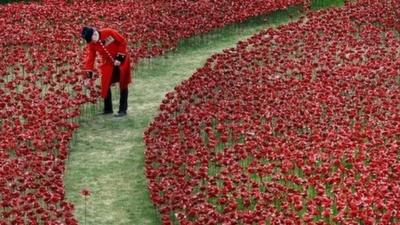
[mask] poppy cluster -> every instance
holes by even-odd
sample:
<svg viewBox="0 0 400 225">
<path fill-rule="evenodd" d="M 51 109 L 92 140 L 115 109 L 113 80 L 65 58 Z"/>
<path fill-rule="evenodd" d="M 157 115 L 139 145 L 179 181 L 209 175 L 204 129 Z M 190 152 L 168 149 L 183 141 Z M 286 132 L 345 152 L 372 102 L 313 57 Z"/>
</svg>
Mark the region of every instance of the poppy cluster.
<svg viewBox="0 0 400 225">
<path fill-rule="evenodd" d="M 302 0 L 249 0 L 244 2 L 239 0 L 224 0 L 216 1 L 208 0 L 192 1 L 152 0 L 136 1 L 132 0 L 116 1 L 78 1 L 45 0 L 32 3 L 21 3 L 0 5 L 0 47 L 1 51 L 0 72 L 0 224 L 78 224 L 73 215 L 73 205 L 66 201 L 63 179 L 68 150 L 74 131 L 79 127 L 78 119 L 91 113 L 85 106 L 89 103 L 95 103 L 99 95 L 96 80 L 97 76 L 90 80 L 84 80 L 81 69 L 84 58 L 83 42 L 79 34 L 83 25 L 90 25 L 98 27 L 112 27 L 124 33 L 129 42 L 129 47 L 134 63 L 138 62 L 140 58 L 154 56 L 174 48 L 179 40 L 234 22 L 240 22 L 248 18 L 290 6 L 302 4 Z"/>
<path fill-rule="evenodd" d="M 399 23 L 399 1 L 367 1 L 347 2 L 345 7 L 310 13 L 296 22 L 263 31 L 247 40 L 239 42 L 236 47 L 214 55 L 188 79 L 184 81 L 165 97 L 160 106 L 160 111 L 145 133 L 146 148 L 145 163 L 151 198 L 161 214 L 163 224 L 201 225 L 214 224 L 400 224 L 400 37 L 396 27 Z"/>
</svg>

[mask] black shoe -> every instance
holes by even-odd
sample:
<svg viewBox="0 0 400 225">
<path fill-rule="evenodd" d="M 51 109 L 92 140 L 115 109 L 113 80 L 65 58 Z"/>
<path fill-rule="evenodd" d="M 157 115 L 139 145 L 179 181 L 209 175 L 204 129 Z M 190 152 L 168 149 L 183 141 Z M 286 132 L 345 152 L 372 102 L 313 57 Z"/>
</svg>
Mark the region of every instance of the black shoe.
<svg viewBox="0 0 400 225">
<path fill-rule="evenodd" d="M 113 116 L 116 117 L 121 117 L 126 116 L 127 113 L 125 112 L 118 112 L 118 113 Z"/>
</svg>

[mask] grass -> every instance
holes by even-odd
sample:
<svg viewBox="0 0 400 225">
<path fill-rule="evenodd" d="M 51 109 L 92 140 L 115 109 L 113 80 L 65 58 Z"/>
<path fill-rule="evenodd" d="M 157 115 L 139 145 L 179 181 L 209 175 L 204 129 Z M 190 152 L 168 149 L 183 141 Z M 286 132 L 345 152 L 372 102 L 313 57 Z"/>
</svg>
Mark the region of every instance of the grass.
<svg viewBox="0 0 400 225">
<path fill-rule="evenodd" d="M 157 113 L 158 107 L 165 94 L 185 79 L 189 78 L 211 55 L 227 48 L 234 47 L 238 41 L 248 38 L 262 29 L 288 22 L 290 13 L 295 17 L 299 15 L 296 8 L 289 8 L 288 10 L 275 12 L 266 17 L 258 17 L 241 24 L 231 25 L 204 35 L 188 39 L 181 42 L 177 49 L 160 57 L 149 59 L 145 59 L 135 68 L 134 77 L 134 84 L 130 86 L 128 116 L 121 118 L 115 118 L 111 116 L 94 116 L 91 120 L 81 120 L 81 126 L 71 147 L 65 175 L 66 198 L 75 205 L 75 216 L 81 224 L 96 225 L 132 225 L 161 224 L 156 210 L 149 199 L 146 179 L 144 175 L 144 150 L 143 133 L 152 119 Z M 90 188 L 91 194 L 87 200 L 87 209 L 86 224 L 84 212 L 85 203 L 83 197 L 79 193 L 82 188 Z M 114 108 L 118 108 L 118 89 L 113 86 Z"/>
<path fill-rule="evenodd" d="M 344 1 L 342 0 L 313 0 L 312 9 L 316 10 L 318 9 L 325 8 L 333 6 L 340 6 L 344 4 Z"/>
</svg>

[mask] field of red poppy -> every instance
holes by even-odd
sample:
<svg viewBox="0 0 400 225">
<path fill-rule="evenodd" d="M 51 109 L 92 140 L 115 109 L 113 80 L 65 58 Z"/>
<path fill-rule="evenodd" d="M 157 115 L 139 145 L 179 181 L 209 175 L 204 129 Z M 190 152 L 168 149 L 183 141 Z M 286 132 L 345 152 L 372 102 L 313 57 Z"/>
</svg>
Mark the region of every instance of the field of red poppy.
<svg viewBox="0 0 400 225">
<path fill-rule="evenodd" d="M 131 54 L 136 64 L 141 58 L 158 55 L 175 48 L 178 40 L 209 31 L 233 22 L 241 22 L 247 18 L 285 8 L 290 5 L 301 4 L 303 1 L 248 1 L 244 4 L 240 1 L 220 1 L 216 4 L 212 1 L 181 2 L 171 1 L 121 1 L 117 2 L 101 1 L 56 1 L 46 0 L 27 4 L 23 3 L 0 5 L 0 43 L 2 51 L 2 60 L 0 64 L 0 119 L 0 159 L 0 187 L 1 199 L 0 216 L 2 224 L 77 224 L 73 214 L 73 205 L 66 200 L 63 176 L 70 143 L 73 135 L 79 126 L 78 119 L 92 117 L 97 107 L 88 106 L 88 103 L 95 103 L 98 96 L 98 88 L 94 80 L 84 84 L 80 68 L 83 60 L 83 44 L 78 36 L 82 25 L 107 26 L 115 28 L 127 34 L 131 49 Z"/>
<path fill-rule="evenodd" d="M 399 2 L 359 1 L 342 8 L 311 13 L 296 22 L 263 31 L 249 39 L 238 43 L 237 47 L 225 50 L 213 56 L 187 80 L 166 95 L 160 106 L 160 112 L 146 132 L 146 175 L 150 182 L 149 187 L 152 200 L 161 212 L 163 224 L 400 224 L 400 107 L 400 75 Z"/>
<path fill-rule="evenodd" d="M 297 18 L 299 14 L 295 7 L 288 10 L 273 13 L 252 19 L 240 24 L 234 24 L 215 31 L 180 42 L 177 49 L 162 56 L 142 61 L 135 69 L 135 82 L 130 91 L 128 117 L 118 122 L 112 117 L 96 117 L 86 120 L 81 120 L 81 126 L 75 134 L 76 138 L 70 150 L 65 177 L 66 193 L 67 199 L 75 205 L 75 218 L 82 222 L 86 219 L 88 224 L 130 224 L 147 225 L 161 224 L 159 216 L 149 198 L 147 187 L 147 181 L 144 175 L 144 151 L 143 132 L 157 113 L 160 104 L 165 94 L 171 90 L 183 80 L 189 78 L 198 68 L 203 66 L 206 61 L 211 55 L 235 46 L 238 41 L 246 39 L 263 29 L 276 26 Z M 87 214 L 85 218 L 85 200 L 78 192 L 83 188 L 90 188 L 91 194 L 86 200 Z M 117 98 L 119 89 L 115 88 L 115 95 Z"/>
<path fill-rule="evenodd" d="M 286 223 L 391 224 L 399 223 L 399 200 L 398 103 L 398 33 L 394 28 L 398 19 L 394 5 L 368 1 L 342 9 L 313 13 L 298 22 L 265 31 L 209 59 L 205 66 L 167 95 L 160 107 L 160 113 L 146 132 L 146 170 L 151 197 L 161 213 L 163 224 L 269 223 L 274 224 Z M 78 118 L 91 118 L 97 108 L 87 104 L 96 102 L 99 90 L 94 81 L 84 85 L 80 69 L 83 57 L 83 43 L 78 39 L 81 24 L 115 27 L 127 34 L 135 64 L 143 58 L 156 56 L 175 48 L 179 40 L 255 16 L 303 3 L 303 1 L 173 1 L 121 1 L 117 3 L 105 1 L 49 1 L 30 4 L 13 4 L 0 6 L 0 44 L 4 61 L 0 62 L 0 224 L 76 224 L 72 204 L 66 201 L 63 176 L 73 134 L 79 127 Z"/>
</svg>

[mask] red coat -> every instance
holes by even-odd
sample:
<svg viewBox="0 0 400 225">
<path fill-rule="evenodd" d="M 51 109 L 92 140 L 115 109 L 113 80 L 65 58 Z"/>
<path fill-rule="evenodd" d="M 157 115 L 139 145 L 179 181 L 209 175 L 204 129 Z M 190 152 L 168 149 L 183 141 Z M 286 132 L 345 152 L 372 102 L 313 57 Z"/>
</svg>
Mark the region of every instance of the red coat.
<svg viewBox="0 0 400 225">
<path fill-rule="evenodd" d="M 97 51 L 100 55 L 102 60 L 101 61 L 100 69 L 101 75 L 101 96 L 106 99 L 108 91 L 111 84 L 112 73 L 114 66 L 114 60 L 118 52 L 125 54 L 125 61 L 120 66 L 120 80 L 119 84 L 121 90 L 127 88 L 129 83 L 132 81 L 131 76 L 130 58 L 127 51 L 127 43 L 126 39 L 119 34 L 115 29 L 106 28 L 99 30 L 100 37 L 98 42 L 94 43 L 90 42 L 87 46 L 87 53 L 85 67 L 86 70 L 93 70 L 96 54 Z M 103 49 L 105 48 L 108 52 L 108 53 Z M 111 56 L 110 58 L 109 53 Z"/>
</svg>

